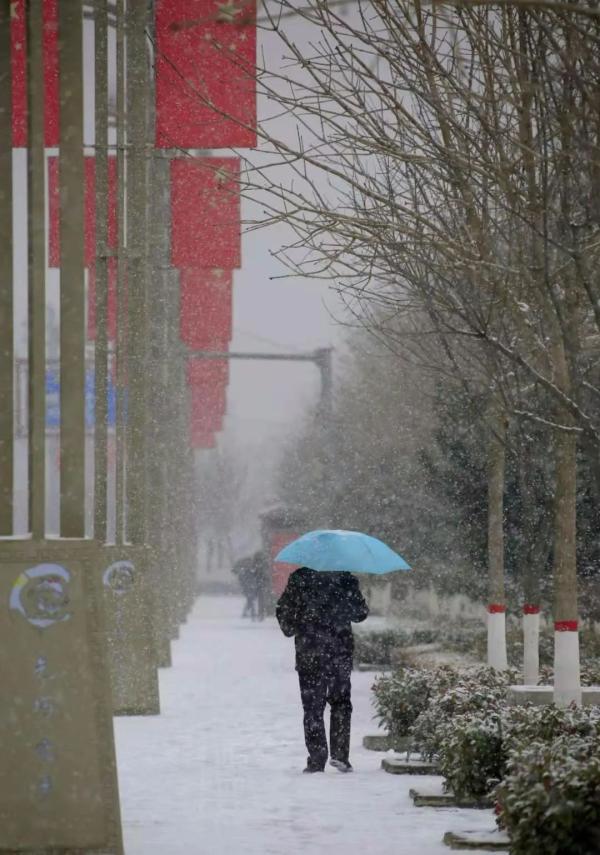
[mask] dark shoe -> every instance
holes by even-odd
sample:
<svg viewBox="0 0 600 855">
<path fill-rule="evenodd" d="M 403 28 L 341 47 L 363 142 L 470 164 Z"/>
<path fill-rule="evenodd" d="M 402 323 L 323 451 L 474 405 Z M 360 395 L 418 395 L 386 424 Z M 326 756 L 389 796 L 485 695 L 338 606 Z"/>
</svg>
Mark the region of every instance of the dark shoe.
<svg viewBox="0 0 600 855">
<path fill-rule="evenodd" d="M 325 771 L 324 768 L 308 766 L 303 770 L 303 774 L 322 773 Z"/>
<path fill-rule="evenodd" d="M 353 768 L 349 762 L 335 759 L 333 758 L 329 761 L 331 766 L 335 768 L 339 771 L 343 773 L 348 773 L 353 772 Z"/>
</svg>

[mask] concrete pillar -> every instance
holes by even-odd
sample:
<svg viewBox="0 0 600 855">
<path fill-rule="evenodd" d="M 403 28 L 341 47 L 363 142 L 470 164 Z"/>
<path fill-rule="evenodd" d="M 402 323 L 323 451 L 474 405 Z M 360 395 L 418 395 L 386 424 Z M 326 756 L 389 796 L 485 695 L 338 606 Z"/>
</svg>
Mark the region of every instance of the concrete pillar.
<svg viewBox="0 0 600 855">
<path fill-rule="evenodd" d="M 0 672 L 2 676 L 2 703 L 0 707 L 0 852 L 39 855 L 73 855 L 80 852 L 122 855 L 122 846 L 112 723 L 111 691 L 106 667 L 103 618 L 97 571 L 98 551 L 88 542 L 0 542 L 0 600 L 7 616 L 0 622 Z"/>
<path fill-rule="evenodd" d="M 155 715 L 160 713 L 156 652 L 153 627 L 154 615 L 149 588 L 151 559 L 147 547 L 129 545 L 124 546 L 107 546 L 101 549 L 100 579 L 102 583 L 105 614 L 108 666 L 111 680 L 113 715 Z"/>
<path fill-rule="evenodd" d="M 149 560 L 148 551 L 142 541 L 143 531 L 137 530 L 138 541 L 135 545 L 123 543 L 124 527 L 117 525 L 117 546 L 103 546 L 98 570 L 101 578 L 106 618 L 107 647 L 113 698 L 113 712 L 117 715 L 147 715 L 160 713 L 158 679 L 152 629 L 153 621 L 147 579 Z M 107 271 L 108 166 L 107 135 L 108 118 L 107 83 L 107 0 L 101 0 L 95 11 L 96 31 L 96 139 L 97 245 L 96 268 L 96 424 L 95 535 L 105 545 L 107 538 L 107 428 L 106 423 L 107 331 L 106 327 L 108 278 Z M 130 410 L 136 411 L 139 429 L 143 431 L 144 400 L 140 394 L 139 379 L 129 387 Z M 119 60 L 121 68 L 119 83 L 123 87 L 123 4 L 118 9 L 120 37 Z M 125 496 L 124 482 L 121 476 L 118 518 L 122 521 Z M 145 57 L 145 44 L 139 40 L 130 42 L 130 50 L 142 51 L 142 61 Z M 136 238 L 143 241 L 145 236 L 145 218 L 137 226 Z M 121 122 L 125 121 L 123 94 L 121 92 L 118 111 Z M 123 411 L 121 407 L 119 428 L 123 452 Z M 118 475 L 122 476 L 124 468 L 122 455 L 118 462 Z M 123 311 L 119 318 L 120 330 L 124 325 L 125 319 Z M 139 514 L 133 514 L 129 521 L 135 524 L 139 519 Z M 124 357 L 124 344 L 121 337 L 120 356 Z M 139 279 L 134 276 L 132 284 L 140 288 Z M 124 217 L 125 207 L 122 202 L 119 213 Z M 144 337 L 144 329 L 137 332 L 137 337 Z M 120 251 L 124 252 L 122 229 Z M 143 106 L 145 96 L 137 94 Z M 124 179 L 123 162 L 119 176 Z M 121 127 L 119 133 L 122 138 L 125 129 Z M 120 285 L 124 289 L 124 276 Z"/>
</svg>

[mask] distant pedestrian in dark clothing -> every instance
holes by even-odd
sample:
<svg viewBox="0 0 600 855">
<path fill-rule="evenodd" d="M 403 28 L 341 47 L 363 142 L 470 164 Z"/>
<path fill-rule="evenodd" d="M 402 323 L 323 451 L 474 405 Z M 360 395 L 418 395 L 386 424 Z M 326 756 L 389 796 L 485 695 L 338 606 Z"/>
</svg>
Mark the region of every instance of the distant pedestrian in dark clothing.
<svg viewBox="0 0 600 855">
<path fill-rule="evenodd" d="M 247 556 L 239 560 L 231 570 L 238 578 L 242 592 L 246 600 L 241 617 L 249 617 L 253 620 L 263 620 L 265 612 L 266 562 L 264 552 L 258 551 L 251 556 Z"/>
<path fill-rule="evenodd" d="M 247 556 L 238 560 L 234 565 L 232 569 L 233 574 L 237 576 L 241 591 L 245 599 L 245 601 L 242 613 L 242 618 L 249 617 L 253 617 L 254 611 L 254 595 L 249 584 L 248 568 L 251 561 L 251 557 Z"/>
<path fill-rule="evenodd" d="M 247 574 L 247 584 L 252 599 L 253 617 L 254 619 L 254 601 L 256 604 L 256 609 L 255 616 L 261 622 L 265 616 L 265 606 L 268 566 L 264 551 L 257 551 L 252 557 L 249 564 Z"/>
<path fill-rule="evenodd" d="M 368 607 L 362 595 L 356 578 L 347 572 L 319 572 L 303 567 L 293 573 L 277 605 L 276 614 L 280 627 L 287 637 L 295 636 L 296 658 L 304 716 L 305 741 L 308 752 L 306 772 L 323 772 L 329 755 L 324 720 L 325 705 L 330 704 L 330 764 L 342 772 L 353 771 L 349 759 L 351 716 L 351 676 L 354 645 L 351 623 L 365 620 L 368 614 Z"/>
</svg>

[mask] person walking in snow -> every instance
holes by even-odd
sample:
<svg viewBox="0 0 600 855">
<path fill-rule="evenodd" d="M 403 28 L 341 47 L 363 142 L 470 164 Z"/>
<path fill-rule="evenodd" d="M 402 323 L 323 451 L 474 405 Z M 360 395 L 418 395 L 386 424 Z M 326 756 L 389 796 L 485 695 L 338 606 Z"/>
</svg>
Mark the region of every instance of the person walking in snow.
<svg viewBox="0 0 600 855">
<path fill-rule="evenodd" d="M 296 664 L 304 713 L 304 729 L 308 758 L 305 773 L 323 772 L 329 755 L 331 765 L 342 772 L 352 772 L 349 756 L 352 706 L 351 701 L 351 676 L 354 645 L 351 623 L 366 620 L 368 608 L 355 577 L 348 572 L 334 572 L 318 573 L 306 567 L 302 567 L 291 574 L 286 588 L 276 606 L 276 616 L 282 631 L 287 637 L 295 636 Z M 330 743 L 328 748 L 324 719 L 326 703 L 330 705 Z"/>
<path fill-rule="evenodd" d="M 253 556 L 246 556 L 235 563 L 232 569 L 233 574 L 237 576 L 242 593 L 245 598 L 245 602 L 241 617 L 243 618 L 249 617 L 254 621 L 256 617 L 256 605 L 257 593 L 255 581 L 255 574 L 252 566 Z"/>
</svg>

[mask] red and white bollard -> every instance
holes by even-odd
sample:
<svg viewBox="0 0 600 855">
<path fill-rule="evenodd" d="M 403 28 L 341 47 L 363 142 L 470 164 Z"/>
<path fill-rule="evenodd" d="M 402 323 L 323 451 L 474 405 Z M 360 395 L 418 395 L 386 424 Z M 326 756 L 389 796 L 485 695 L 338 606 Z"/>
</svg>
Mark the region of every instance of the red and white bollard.
<svg viewBox="0 0 600 855">
<path fill-rule="evenodd" d="M 495 604 L 493 603 L 488 605 L 487 612 L 487 665 L 498 670 L 506 670 L 508 666 L 507 656 L 506 635 L 506 606 L 502 604 Z"/>
<path fill-rule="evenodd" d="M 539 648 L 540 626 L 540 607 L 533 604 L 523 604 L 523 641 L 524 645 L 523 658 L 523 679 L 525 685 L 537 685 L 539 677 Z"/>
<path fill-rule="evenodd" d="M 578 621 L 573 620 L 556 621 L 554 627 L 554 639 L 555 643 L 554 654 L 554 703 L 560 707 L 565 707 L 573 703 L 581 706 L 582 698 L 580 676 L 579 638 Z"/>
</svg>

